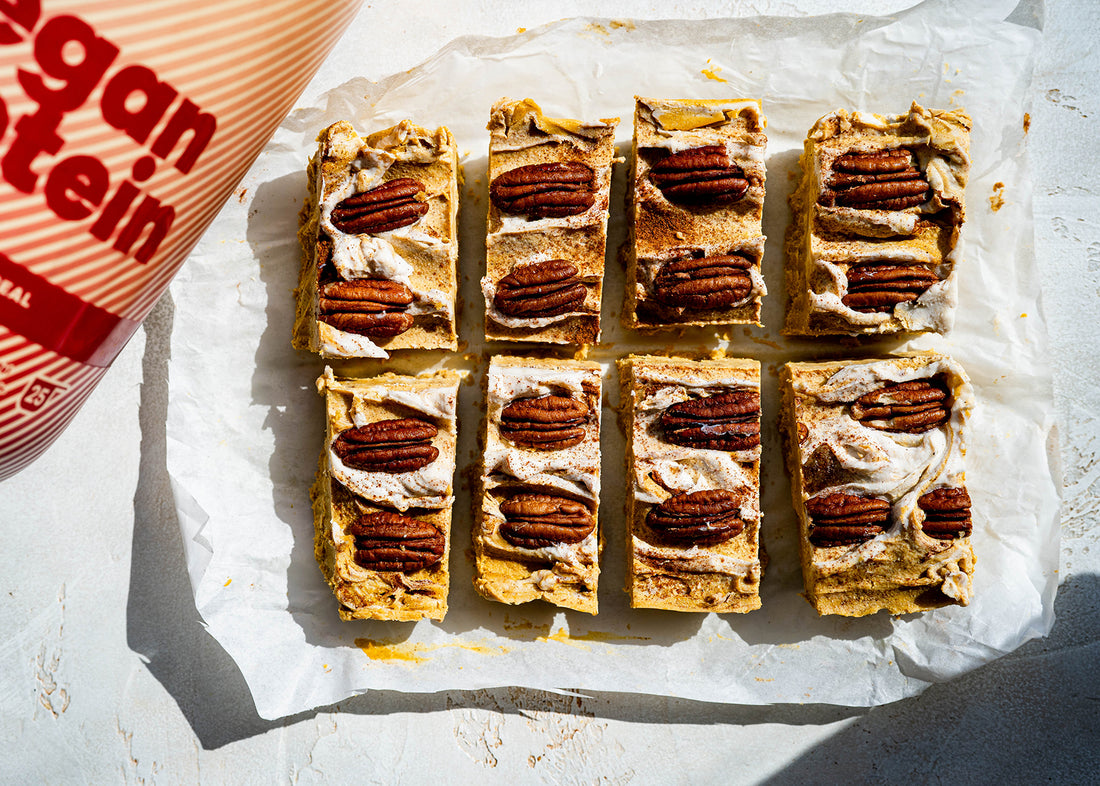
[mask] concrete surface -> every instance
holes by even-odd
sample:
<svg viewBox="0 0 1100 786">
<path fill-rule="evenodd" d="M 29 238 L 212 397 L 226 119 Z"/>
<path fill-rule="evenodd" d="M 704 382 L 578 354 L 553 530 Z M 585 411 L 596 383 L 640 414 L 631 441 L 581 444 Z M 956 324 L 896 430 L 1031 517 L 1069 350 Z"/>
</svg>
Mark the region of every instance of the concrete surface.
<svg viewBox="0 0 1100 786">
<path fill-rule="evenodd" d="M 869 710 L 819 705 L 735 706 L 620 694 L 571 697 L 512 688 L 427 695 L 380 692 L 274 722 L 259 719 L 237 667 L 203 629 L 194 608 L 165 466 L 168 342 L 174 305 L 163 300 L 61 439 L 32 468 L 0 485 L 0 532 L 3 536 L 0 604 L 0 783 L 212 783 L 421 782 L 429 778 L 455 782 L 639 783 L 1022 782 L 1100 782 L 1100 546 L 1096 527 L 1100 505 L 1100 346 L 1095 327 L 1100 311 L 1100 176 L 1096 155 L 1100 106 L 1100 8 L 1091 0 L 1062 0 L 1046 8 L 1046 39 L 1035 77 L 1031 132 L 1035 182 L 1036 241 L 1050 331 L 1065 478 L 1061 585 L 1053 633 L 949 684 L 934 686 L 918 697 Z M 358 53 L 360 73 L 375 77 L 412 66 L 457 35 L 478 32 L 499 36 L 565 16 L 588 14 L 650 18 L 872 10 L 858 2 L 650 2 L 562 0 L 552 5 L 502 0 L 365 5 L 357 22 L 384 28 L 377 51 Z"/>
</svg>

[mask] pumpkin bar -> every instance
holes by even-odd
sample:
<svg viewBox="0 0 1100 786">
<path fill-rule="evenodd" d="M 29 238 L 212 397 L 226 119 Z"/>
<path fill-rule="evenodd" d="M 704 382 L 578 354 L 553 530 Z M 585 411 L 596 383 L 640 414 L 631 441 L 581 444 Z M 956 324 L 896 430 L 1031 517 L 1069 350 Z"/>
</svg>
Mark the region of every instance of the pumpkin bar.
<svg viewBox="0 0 1100 786">
<path fill-rule="evenodd" d="M 766 122 L 759 100 L 662 100 L 636 97 L 632 164 L 627 193 L 629 236 L 625 249 L 626 287 L 623 320 L 627 327 L 644 330 L 699 325 L 759 323 L 762 296 L 767 294 L 760 268 L 765 239 L 761 226 L 765 189 Z"/>
<path fill-rule="evenodd" d="M 492 357 L 485 383 L 486 415 L 483 432 L 483 459 L 478 493 L 475 498 L 475 589 L 486 599 L 518 605 L 538 598 L 565 608 L 596 614 L 601 539 L 597 528 L 600 479 L 601 366 L 596 362 L 508 357 Z"/>
<path fill-rule="evenodd" d="M 808 133 L 800 160 L 802 179 L 790 199 L 793 217 L 787 233 L 785 273 L 789 299 L 785 334 L 809 336 L 945 332 L 951 329 L 956 298 L 955 268 L 960 256 L 959 237 L 965 218 L 965 192 L 970 166 L 969 145 L 970 119 L 964 110 L 930 110 L 913 103 L 907 114 L 887 116 L 837 110 L 817 121 Z"/>
<path fill-rule="evenodd" d="M 455 325 L 458 184 L 459 174 L 455 141 L 446 127 L 430 131 L 406 121 L 362 139 L 348 122 L 340 121 L 320 132 L 317 151 L 307 167 L 308 195 L 300 214 L 299 240 L 303 250 L 292 342 L 295 347 L 318 353 L 325 358 L 387 358 L 390 351 L 409 349 L 457 349 Z"/>
<path fill-rule="evenodd" d="M 620 360 L 620 411 L 627 442 L 627 589 L 632 607 L 703 612 L 747 612 L 761 607 L 759 591 L 763 568 L 760 534 L 759 472 L 760 466 L 760 364 L 755 360 L 728 358 L 696 361 L 677 357 L 631 356 Z"/>
<path fill-rule="evenodd" d="M 488 340 L 525 341 L 561 344 L 590 344 L 598 342 L 612 164 L 615 159 L 614 136 L 619 117 L 594 121 L 548 118 L 534 101 L 501 99 L 492 108 L 488 125 L 490 136 L 488 172 L 490 202 L 487 215 L 486 274 L 481 283 L 485 299 L 485 335 Z"/>
<path fill-rule="evenodd" d="M 424 618 L 442 620 L 447 610 L 449 537 L 453 500 L 453 477 L 455 468 L 457 388 L 461 377 L 453 370 L 419 378 L 388 373 L 369 379 L 340 379 L 327 368 L 317 385 L 326 402 L 326 437 L 311 495 L 315 526 L 315 556 L 339 603 L 341 619 L 417 620 Z"/>
<path fill-rule="evenodd" d="M 794 503 L 799 521 L 801 558 L 806 598 L 821 615 L 863 616 L 883 609 L 900 614 L 969 603 L 975 558 L 971 543 L 971 502 L 965 485 L 963 428 L 973 405 L 973 392 L 963 369 L 949 357 L 930 353 L 915 353 L 886 359 L 786 364 L 781 374 L 783 428 Z"/>
</svg>

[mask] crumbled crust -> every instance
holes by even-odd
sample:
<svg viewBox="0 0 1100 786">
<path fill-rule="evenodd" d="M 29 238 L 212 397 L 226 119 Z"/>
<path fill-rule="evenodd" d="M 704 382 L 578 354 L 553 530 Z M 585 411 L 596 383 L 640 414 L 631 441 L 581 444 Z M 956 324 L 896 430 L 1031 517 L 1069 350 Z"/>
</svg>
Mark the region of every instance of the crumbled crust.
<svg viewBox="0 0 1100 786">
<path fill-rule="evenodd" d="M 760 544 L 759 445 L 746 451 L 731 451 L 684 447 L 667 442 L 655 422 L 668 404 L 738 390 L 759 390 L 760 364 L 754 360 L 730 358 L 698 361 L 675 357 L 632 356 L 619 360 L 621 424 L 627 437 L 627 589 L 632 607 L 687 611 L 744 613 L 761 607 L 759 588 L 766 557 Z M 717 545 L 670 546 L 655 541 L 645 522 L 649 509 L 678 493 L 725 488 L 743 493 L 741 505 L 742 533 Z"/>
<path fill-rule="evenodd" d="M 959 234 L 965 219 L 965 192 L 970 166 L 969 148 L 970 118 L 962 109 L 948 111 L 927 109 L 914 102 L 907 113 L 893 116 L 872 115 L 840 109 L 818 120 L 809 132 L 800 159 L 802 178 L 790 201 L 793 217 L 787 231 L 785 274 L 789 300 L 784 334 L 808 336 L 946 332 L 951 328 L 956 300 L 955 266 L 959 260 Z M 926 203 L 900 210 L 864 209 L 818 204 L 837 158 L 849 152 L 867 153 L 902 148 L 912 150 L 930 186 L 931 196 Z M 852 309 L 842 301 L 849 292 L 848 271 L 856 264 L 884 260 L 903 265 L 918 265 L 933 271 L 939 279 L 913 302 L 896 304 L 890 311 L 869 313 Z"/>
<path fill-rule="evenodd" d="M 759 100 L 666 100 L 636 97 L 633 148 L 627 194 L 628 241 L 625 247 L 626 285 L 623 321 L 628 328 L 647 330 L 695 325 L 736 324 L 760 324 L 761 298 L 767 294 L 760 268 L 765 239 L 761 226 L 765 189 L 766 122 Z M 689 256 L 698 257 L 739 253 L 751 262 L 752 289 L 744 300 L 724 308 L 676 311 L 659 305 L 652 298 L 652 281 L 664 263 Z M 670 202 L 650 180 L 649 173 L 654 164 L 667 154 L 713 145 L 724 147 L 730 162 L 739 165 L 750 185 L 744 196 L 731 204 L 687 206 Z"/>
<path fill-rule="evenodd" d="M 476 525 L 473 532 L 475 560 L 475 590 L 488 599 L 512 605 L 541 599 L 558 606 L 594 614 L 598 612 L 599 557 L 603 542 L 599 527 L 601 383 L 601 366 L 596 362 L 493 356 L 485 381 L 486 416 L 482 433 L 482 465 L 474 501 Z M 535 549 L 523 548 L 504 540 L 499 529 L 504 520 L 500 505 L 502 495 L 523 488 L 579 501 L 588 507 L 597 526 L 582 542 Z M 589 413 L 581 443 L 560 450 L 542 451 L 518 446 L 500 433 L 501 411 L 514 400 L 548 395 L 567 396 L 586 403 Z"/>
<path fill-rule="evenodd" d="M 456 410 L 459 374 L 445 370 L 423 378 L 386 374 L 370 379 L 337 379 L 328 368 L 317 384 L 326 404 L 326 435 L 311 496 L 315 527 L 315 555 L 327 581 L 338 600 L 341 619 L 415 620 L 425 618 L 442 620 L 447 610 L 449 541 L 452 507 L 457 429 Z M 330 446 L 337 435 L 348 428 L 387 419 L 412 417 L 430 421 L 439 431 L 432 444 L 440 454 L 427 468 L 413 472 L 394 474 L 345 468 Z M 381 510 L 397 511 L 430 524 L 443 534 L 446 545 L 442 560 L 434 566 L 407 573 L 366 569 L 355 561 L 355 545 L 348 528 L 360 515 Z"/>
<path fill-rule="evenodd" d="M 900 614 L 969 603 L 975 558 L 969 535 L 941 541 L 922 531 L 925 515 L 916 502 L 921 495 L 939 487 L 965 487 L 963 428 L 973 406 L 973 393 L 964 371 L 951 358 L 931 353 L 914 353 L 880 360 L 788 363 L 781 372 L 782 406 L 780 418 L 795 510 L 798 517 L 805 596 L 819 613 L 861 617 L 882 610 Z M 861 395 L 889 383 L 937 377 L 945 379 L 950 395 L 950 418 L 942 425 L 922 433 L 895 433 L 868 427 L 851 416 L 851 403 Z M 890 521 L 886 530 L 861 544 L 816 546 L 811 541 L 812 522 L 807 512 L 807 500 L 838 492 L 885 499 L 891 504 Z"/>
<path fill-rule="evenodd" d="M 457 216 L 460 173 L 455 139 L 445 126 L 431 131 L 407 121 L 362 138 L 346 120 L 320 131 L 317 151 L 307 166 L 308 194 L 299 216 L 299 240 L 303 250 L 292 343 L 297 348 L 316 352 L 325 358 L 388 357 L 389 351 L 409 349 L 456 349 L 455 305 L 457 289 L 458 228 Z M 411 328 L 392 338 L 372 338 L 340 330 L 318 319 L 319 287 L 322 276 L 335 277 L 340 270 L 342 278 L 384 278 L 406 284 L 416 297 L 407 312 L 414 317 Z M 414 178 L 424 185 L 428 212 L 413 225 L 377 234 L 347 235 L 332 224 L 328 216 L 339 200 L 397 178 Z"/>
<path fill-rule="evenodd" d="M 501 99 L 492 108 L 487 128 L 490 132 L 488 179 L 490 183 L 502 173 L 522 166 L 559 162 L 579 162 L 589 166 L 596 172 L 595 204 L 581 215 L 530 220 L 522 216 L 504 215 L 490 199 L 487 218 L 486 273 L 482 283 L 486 306 L 485 332 L 487 340 L 497 340 L 584 345 L 600 341 L 600 318 L 612 164 L 615 160 L 614 136 L 619 117 L 588 121 L 546 117 L 534 101 Z M 577 277 L 587 290 L 583 304 L 577 311 L 554 317 L 535 319 L 510 318 L 497 311 L 492 304 L 498 282 L 518 266 L 553 259 L 566 259 L 578 269 Z"/>
</svg>

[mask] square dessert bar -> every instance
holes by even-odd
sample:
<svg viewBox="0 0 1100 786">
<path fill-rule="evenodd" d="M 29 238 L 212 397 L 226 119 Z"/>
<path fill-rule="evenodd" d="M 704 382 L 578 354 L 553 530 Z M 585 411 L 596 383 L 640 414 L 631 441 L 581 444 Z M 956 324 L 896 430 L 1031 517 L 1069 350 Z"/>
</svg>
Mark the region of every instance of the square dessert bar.
<svg viewBox="0 0 1100 786">
<path fill-rule="evenodd" d="M 299 240 L 303 250 L 292 343 L 296 348 L 314 351 L 326 358 L 387 358 L 390 350 L 417 349 L 457 349 L 455 325 L 458 184 L 459 174 L 455 141 L 446 127 L 430 131 L 406 121 L 362 139 L 348 122 L 338 122 L 320 132 L 317 151 L 308 164 L 308 195 L 300 215 Z"/>
<path fill-rule="evenodd" d="M 800 549 L 806 597 L 819 614 L 863 616 L 883 609 L 900 614 L 969 603 L 975 558 L 971 543 L 970 498 L 965 486 L 963 428 L 973 405 L 973 392 L 963 369 L 951 358 L 927 352 L 876 360 L 786 364 L 781 376 L 783 402 L 781 416 L 795 508 L 799 519 Z"/>
<path fill-rule="evenodd" d="M 787 335 L 877 334 L 948 331 L 952 324 L 956 297 L 955 268 L 959 258 L 959 234 L 965 218 L 965 192 L 970 166 L 969 148 L 970 118 L 963 110 L 929 110 L 914 103 L 907 114 L 884 116 L 838 110 L 820 119 L 809 132 L 800 160 L 802 180 L 790 199 L 793 216 L 786 237 L 786 282 L 789 298 L 785 331 Z"/>
<path fill-rule="evenodd" d="M 447 610 L 449 537 L 452 511 L 456 440 L 457 372 L 443 371 L 419 378 L 388 373 L 371 379 L 339 379 L 328 368 L 317 384 L 326 404 L 326 437 L 311 495 L 315 526 L 315 556 L 339 603 L 341 619 L 417 620 L 423 618 L 442 620 Z"/>
<path fill-rule="evenodd" d="M 624 325 L 637 329 L 742 323 L 759 324 L 761 298 L 766 292 L 760 266 L 765 240 L 761 225 L 765 188 L 766 121 L 759 100 L 662 100 L 637 97 L 632 162 L 627 191 L 629 238 L 624 248 L 626 267 Z"/>
<path fill-rule="evenodd" d="M 485 334 L 487 339 L 581 345 L 596 343 L 600 336 L 600 315 L 612 164 L 615 159 L 614 134 L 619 118 L 586 121 L 546 117 L 534 101 L 501 99 L 492 108 L 489 122 L 490 140 L 488 171 L 490 201 L 487 220 L 486 274 L 481 283 L 485 299 Z"/>
<path fill-rule="evenodd" d="M 763 567 L 760 539 L 760 364 L 753 360 L 732 358 L 695 361 L 676 357 L 632 356 L 619 360 L 621 421 L 627 438 L 627 588 L 632 607 L 705 612 L 747 612 L 761 607 L 759 590 Z"/>
<path fill-rule="evenodd" d="M 538 598 L 565 608 L 596 614 L 601 538 L 597 527 L 600 485 L 601 366 L 594 362 L 551 359 L 492 357 L 485 383 L 486 416 L 483 434 L 483 459 L 478 493 L 475 497 L 476 525 L 474 529 L 475 589 L 486 599 L 518 605 Z"/>
</svg>

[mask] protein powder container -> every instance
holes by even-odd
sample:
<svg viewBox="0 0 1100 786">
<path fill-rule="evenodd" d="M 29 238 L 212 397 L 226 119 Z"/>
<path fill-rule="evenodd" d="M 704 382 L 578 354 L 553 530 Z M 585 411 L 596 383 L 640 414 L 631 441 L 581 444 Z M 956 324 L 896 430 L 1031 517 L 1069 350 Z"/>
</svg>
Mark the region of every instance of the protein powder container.
<svg viewBox="0 0 1100 786">
<path fill-rule="evenodd" d="M 82 0 L 0 0 L 0 479 L 13 475 L 43 453 L 68 423 L 169 284 L 173 276 L 354 16 L 360 0 Z"/>
</svg>

